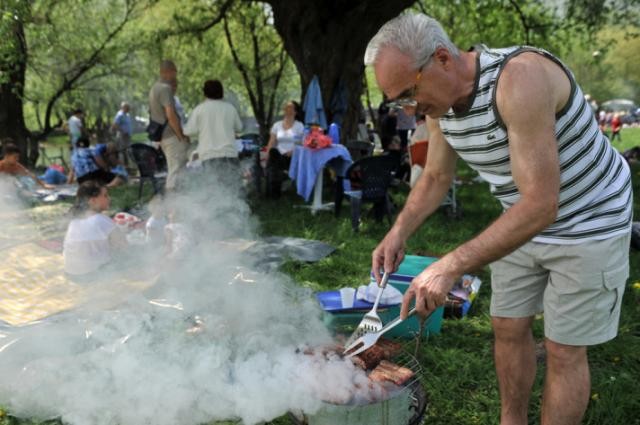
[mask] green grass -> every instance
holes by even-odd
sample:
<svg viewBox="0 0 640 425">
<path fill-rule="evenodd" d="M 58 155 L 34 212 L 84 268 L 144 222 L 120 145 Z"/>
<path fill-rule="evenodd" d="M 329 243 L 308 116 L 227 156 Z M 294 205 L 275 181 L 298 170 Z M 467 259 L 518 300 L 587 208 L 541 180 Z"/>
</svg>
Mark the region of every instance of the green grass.
<svg viewBox="0 0 640 425">
<path fill-rule="evenodd" d="M 432 337 L 421 348 L 419 356 L 424 372 L 423 383 L 428 393 L 429 403 L 424 424 L 496 424 L 499 417 L 499 398 L 492 356 L 492 335 L 489 313 L 490 285 L 488 269 L 476 271 L 484 282 L 479 295 L 468 316 L 461 320 L 445 320 L 440 335 Z M 316 263 L 311 264 L 288 262 L 281 269 L 303 286 L 318 290 L 360 285 L 367 282 L 371 259 L 371 252 L 388 230 L 388 223 L 378 224 L 366 218 L 357 235 L 351 231 L 348 203 L 344 203 L 342 217 L 335 218 L 331 212 L 322 212 L 314 216 L 307 209 L 297 208 L 304 202 L 290 190 L 278 201 L 265 200 L 254 196 L 250 198 L 251 207 L 260 220 L 260 234 L 300 237 L 325 241 L 338 248 L 334 254 Z M 640 376 L 640 290 L 634 289 L 631 284 L 640 280 L 640 251 L 630 251 L 631 272 L 623 303 L 619 335 L 614 341 L 589 349 L 592 378 L 592 397 L 584 420 L 584 424 L 640 424 L 640 393 L 637 389 Z M 408 243 L 408 254 L 443 254 L 475 235 L 500 214 L 501 208 L 490 195 L 486 184 L 465 184 L 458 190 L 458 198 L 463 204 L 464 214 L 461 220 L 450 219 L 438 212 L 428 220 Z M 530 424 L 540 423 L 539 413 L 544 367 L 539 366 L 530 404 Z M 135 188 L 128 187 L 112 193 L 114 204 L 124 207 L 135 202 Z M 640 129 L 624 129 L 621 150 L 640 144 Z M 6 416 L 0 419 L 0 425 L 24 425 L 32 423 Z M 640 166 L 633 166 L 634 192 L 640 194 Z M 406 198 L 407 189 L 393 192 L 394 201 L 401 206 Z M 543 338 L 542 320 L 534 322 L 534 335 L 539 342 Z M 271 424 L 284 425 L 292 423 L 286 416 L 275 420 Z M 473 175 L 468 168 L 460 166 L 460 175 L 464 178 Z M 635 217 L 640 216 L 640 205 L 634 205 Z M 328 190 L 325 199 L 331 195 Z"/>
<path fill-rule="evenodd" d="M 429 403 L 425 424 L 495 424 L 499 417 L 499 398 L 492 356 L 492 334 L 489 314 L 490 282 L 488 269 L 476 272 L 485 283 L 468 317 L 462 320 L 445 320 L 441 335 L 432 338 L 421 348 L 420 357 L 425 372 L 424 381 L 429 397 Z M 326 289 L 364 284 L 367 280 L 371 252 L 389 227 L 367 220 L 357 236 L 351 232 L 347 206 L 342 218 L 336 219 L 328 212 L 313 216 L 307 210 L 290 207 L 301 202 L 294 194 L 288 194 L 286 199 L 278 202 L 260 201 L 254 203 L 254 209 L 261 219 L 263 233 L 311 238 L 330 242 L 339 249 L 333 255 L 315 264 L 288 263 L 283 269 L 302 285 L 315 289 Z M 640 424 L 640 399 L 636 389 L 640 371 L 640 291 L 632 289 L 632 283 L 640 280 L 640 252 L 631 251 L 631 273 L 624 301 L 619 336 L 614 341 L 590 349 L 590 362 L 592 374 L 592 399 L 584 420 L 584 424 Z M 443 254 L 472 237 L 498 216 L 501 210 L 497 202 L 491 197 L 485 184 L 462 185 L 457 196 L 463 205 L 464 215 L 458 222 L 438 212 L 425 223 L 408 243 L 408 253 L 429 254 Z M 530 423 L 539 423 L 539 411 L 544 369 L 541 365 L 538 371 L 530 407 Z M 534 324 L 534 335 L 539 342 L 543 339 L 542 319 L 538 318 Z M 633 167 L 634 189 L 637 194 L 640 189 L 640 167 Z M 394 198 L 401 206 L 406 193 L 394 193 Z M 462 166 L 461 176 L 470 172 Z M 635 214 L 640 213 L 640 206 L 635 204 Z M 630 132 L 640 139 L 640 131 Z"/>
<path fill-rule="evenodd" d="M 614 142 L 614 146 L 621 152 L 636 146 L 640 146 L 640 126 L 635 128 L 626 128 L 622 129 L 621 134 L 622 141 L 621 142 L 617 140 Z"/>
</svg>

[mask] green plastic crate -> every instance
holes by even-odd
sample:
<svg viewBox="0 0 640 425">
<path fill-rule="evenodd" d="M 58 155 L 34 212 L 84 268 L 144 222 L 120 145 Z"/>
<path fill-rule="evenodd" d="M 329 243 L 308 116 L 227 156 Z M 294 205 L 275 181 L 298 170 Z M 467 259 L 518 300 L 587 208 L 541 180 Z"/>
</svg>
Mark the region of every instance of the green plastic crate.
<svg viewBox="0 0 640 425">
<path fill-rule="evenodd" d="M 398 271 L 390 276 L 388 284 L 398 289 L 401 293 L 405 293 L 409 286 L 412 279 L 430 265 L 435 262 L 438 258 L 407 255 L 399 267 Z M 350 334 L 359 323 L 366 312 L 367 311 L 331 312 L 324 312 L 324 322 L 333 332 Z M 406 320 L 386 334 L 391 337 L 412 338 L 419 333 L 419 324 L 418 317 L 414 316 Z M 443 317 L 444 307 L 438 307 L 427 320 L 424 330 L 424 335 L 436 334 L 440 333 Z M 383 323 L 388 323 L 400 314 L 400 305 L 384 309 L 378 309 L 378 313 Z"/>
</svg>

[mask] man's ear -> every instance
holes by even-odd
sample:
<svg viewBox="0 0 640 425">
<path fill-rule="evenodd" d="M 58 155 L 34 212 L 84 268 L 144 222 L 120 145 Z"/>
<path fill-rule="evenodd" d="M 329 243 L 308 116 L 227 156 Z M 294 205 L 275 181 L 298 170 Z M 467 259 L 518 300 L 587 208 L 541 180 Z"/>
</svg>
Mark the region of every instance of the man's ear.
<svg viewBox="0 0 640 425">
<path fill-rule="evenodd" d="M 433 55 L 434 61 L 442 66 L 446 71 L 450 68 L 453 58 L 451 53 L 447 49 L 443 47 L 438 47 Z"/>
</svg>

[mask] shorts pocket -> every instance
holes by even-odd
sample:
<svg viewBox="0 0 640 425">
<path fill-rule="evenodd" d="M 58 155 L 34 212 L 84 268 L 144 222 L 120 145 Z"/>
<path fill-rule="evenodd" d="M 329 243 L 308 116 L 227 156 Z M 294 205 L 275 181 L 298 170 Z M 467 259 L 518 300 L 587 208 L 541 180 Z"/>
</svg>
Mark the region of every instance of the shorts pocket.
<svg viewBox="0 0 640 425">
<path fill-rule="evenodd" d="M 609 307 L 609 313 L 611 314 L 620 308 L 622 298 L 625 288 L 626 282 L 629 276 L 629 268 L 628 264 L 625 264 L 612 270 L 603 272 L 603 279 L 604 287 L 614 295 L 614 302 Z"/>
</svg>

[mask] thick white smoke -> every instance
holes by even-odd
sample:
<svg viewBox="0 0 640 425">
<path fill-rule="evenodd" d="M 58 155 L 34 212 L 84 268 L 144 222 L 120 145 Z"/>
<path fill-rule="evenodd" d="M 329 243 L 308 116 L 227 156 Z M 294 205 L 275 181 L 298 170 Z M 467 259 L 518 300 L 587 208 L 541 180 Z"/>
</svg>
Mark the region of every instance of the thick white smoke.
<svg viewBox="0 0 640 425">
<path fill-rule="evenodd" d="M 281 273 L 266 273 L 253 267 L 259 261 L 228 242 L 234 238 L 254 239 L 256 226 L 239 187 L 217 184 L 217 178 L 196 181 L 189 190 L 167 200 L 165 206 L 175 221 L 186 226 L 191 237 L 183 252 L 169 260 L 164 253 L 138 246 L 138 256 L 126 255 L 121 264 L 130 277 L 139 278 L 158 272 L 160 276 L 153 286 L 140 290 L 119 283 L 122 274 L 83 284 L 90 296 L 83 305 L 33 324 L 21 327 L 0 326 L 0 404 L 17 416 L 44 418 L 60 417 L 65 423 L 88 425 L 117 424 L 197 424 L 213 420 L 238 419 L 249 425 L 270 420 L 292 410 L 315 411 L 321 406 L 320 400 L 349 401 L 355 381 L 366 388 L 366 376 L 349 362 L 336 358 L 327 361 L 320 353 L 308 355 L 302 353 L 305 347 L 317 347 L 330 343 L 332 339 L 320 319 L 320 312 L 310 293 L 301 289 Z"/>
</svg>

